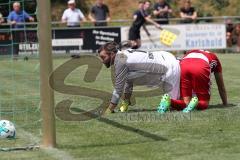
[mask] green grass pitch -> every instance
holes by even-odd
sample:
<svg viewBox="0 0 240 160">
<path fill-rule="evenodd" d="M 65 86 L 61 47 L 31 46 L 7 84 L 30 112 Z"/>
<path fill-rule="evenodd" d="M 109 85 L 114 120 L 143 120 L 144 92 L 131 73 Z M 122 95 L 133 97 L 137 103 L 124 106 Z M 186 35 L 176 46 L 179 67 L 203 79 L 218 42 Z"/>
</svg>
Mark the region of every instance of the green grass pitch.
<svg viewBox="0 0 240 160">
<path fill-rule="evenodd" d="M 239 66 L 240 58 L 238 54 L 220 54 L 219 57 L 222 63 L 224 72 L 224 79 L 228 94 L 229 107 L 224 107 L 220 105 L 221 101 L 214 80 L 212 88 L 211 104 L 210 109 L 203 111 L 195 111 L 190 114 L 184 114 L 180 112 L 174 112 L 168 113 L 164 116 L 160 116 L 154 110 L 160 101 L 159 97 L 145 98 L 136 98 L 137 105 L 131 107 L 129 113 L 118 113 L 106 116 L 105 117 L 84 122 L 65 122 L 57 118 L 56 122 L 58 150 L 45 150 L 0 152 L 0 160 L 30 159 L 35 160 L 74 159 L 79 160 L 83 159 L 96 160 L 130 160 L 152 159 L 171 160 L 175 159 L 182 160 L 237 160 L 240 156 L 240 108 L 239 91 L 240 81 Z M 17 140 L 0 140 L 0 147 L 17 147 L 38 142 L 41 137 L 41 122 L 39 110 L 39 81 L 38 60 L 30 58 L 28 61 L 19 60 L 15 61 L 11 61 L 4 59 L 0 60 L 0 81 L 1 83 L 0 96 L 2 112 L 14 106 L 16 114 L 12 114 L 9 118 L 13 118 L 17 124 Z M 109 70 L 103 68 L 95 83 L 83 83 L 83 76 L 86 70 L 85 66 L 72 72 L 65 81 L 65 83 L 78 86 L 82 85 L 111 93 L 112 89 L 110 74 Z M 86 110 L 91 109 L 102 101 L 81 96 L 67 95 L 56 93 L 55 96 L 56 103 L 67 98 L 74 100 L 73 107 Z M 54 59 L 54 68 L 55 68 L 69 59 L 59 58 Z M 8 118 L 9 115 L 2 115 L 2 118 Z M 15 75 L 9 77 L 9 72 Z M 16 112 L 19 110 L 24 112 Z"/>
</svg>

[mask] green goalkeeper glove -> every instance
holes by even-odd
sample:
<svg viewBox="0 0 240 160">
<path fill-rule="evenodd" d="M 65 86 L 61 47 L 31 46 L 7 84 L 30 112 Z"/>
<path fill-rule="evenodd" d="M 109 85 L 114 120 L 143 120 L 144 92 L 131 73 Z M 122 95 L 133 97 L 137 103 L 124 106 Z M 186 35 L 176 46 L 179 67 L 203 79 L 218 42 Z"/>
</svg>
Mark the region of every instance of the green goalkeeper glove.
<svg viewBox="0 0 240 160">
<path fill-rule="evenodd" d="M 120 111 L 122 112 L 126 112 L 128 110 L 129 102 L 125 100 L 123 100 L 120 105 Z"/>
</svg>

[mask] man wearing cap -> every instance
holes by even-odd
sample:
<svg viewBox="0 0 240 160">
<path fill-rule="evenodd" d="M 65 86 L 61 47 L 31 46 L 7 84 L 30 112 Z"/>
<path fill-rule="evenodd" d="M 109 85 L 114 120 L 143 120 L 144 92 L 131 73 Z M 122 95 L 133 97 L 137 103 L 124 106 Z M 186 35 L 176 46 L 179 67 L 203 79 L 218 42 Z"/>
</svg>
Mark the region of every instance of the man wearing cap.
<svg viewBox="0 0 240 160">
<path fill-rule="evenodd" d="M 69 0 L 68 3 L 68 9 L 65 10 L 62 17 L 62 21 L 63 23 L 67 23 L 67 26 L 70 27 L 80 27 L 80 22 L 84 22 L 86 21 L 85 17 L 81 11 L 80 9 L 76 8 L 76 5 L 75 0 Z"/>
</svg>

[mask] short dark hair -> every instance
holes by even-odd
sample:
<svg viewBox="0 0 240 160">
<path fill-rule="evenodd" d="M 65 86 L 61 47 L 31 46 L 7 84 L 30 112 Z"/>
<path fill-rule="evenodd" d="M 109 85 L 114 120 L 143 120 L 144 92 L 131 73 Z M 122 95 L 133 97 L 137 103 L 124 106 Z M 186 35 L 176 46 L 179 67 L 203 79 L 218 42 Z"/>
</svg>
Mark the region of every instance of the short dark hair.
<svg viewBox="0 0 240 160">
<path fill-rule="evenodd" d="M 103 45 L 98 49 L 98 53 L 99 53 L 104 50 L 108 52 L 110 52 L 117 53 L 119 48 L 119 46 L 116 42 L 112 41 L 113 42 L 108 42 Z"/>
</svg>

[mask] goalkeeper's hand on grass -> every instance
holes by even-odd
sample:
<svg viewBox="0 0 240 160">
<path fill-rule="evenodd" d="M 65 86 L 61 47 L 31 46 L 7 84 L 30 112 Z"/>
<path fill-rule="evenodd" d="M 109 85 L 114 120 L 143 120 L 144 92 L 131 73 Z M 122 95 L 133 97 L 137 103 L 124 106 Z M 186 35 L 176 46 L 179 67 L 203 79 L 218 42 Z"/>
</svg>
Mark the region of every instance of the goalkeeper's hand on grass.
<svg viewBox="0 0 240 160">
<path fill-rule="evenodd" d="M 123 100 L 120 105 L 120 111 L 122 112 L 126 112 L 128 109 L 129 104 L 130 106 L 130 102 L 126 100 Z"/>
<path fill-rule="evenodd" d="M 114 109 L 115 109 L 117 105 L 112 103 L 110 103 L 104 114 L 106 115 L 109 114 L 114 113 Z"/>
</svg>

